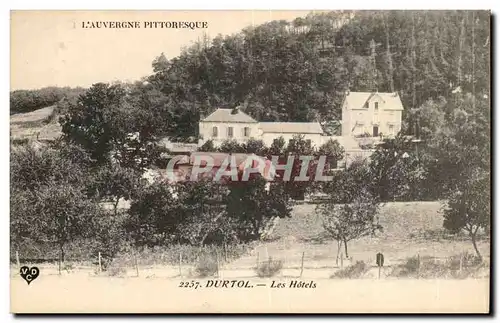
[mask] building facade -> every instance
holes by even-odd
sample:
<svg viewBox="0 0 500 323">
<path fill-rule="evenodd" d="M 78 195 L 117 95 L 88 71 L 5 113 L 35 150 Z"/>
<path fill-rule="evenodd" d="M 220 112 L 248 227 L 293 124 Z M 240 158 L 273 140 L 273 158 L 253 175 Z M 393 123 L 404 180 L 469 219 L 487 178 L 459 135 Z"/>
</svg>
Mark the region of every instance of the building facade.
<svg viewBox="0 0 500 323">
<path fill-rule="evenodd" d="M 235 140 L 240 143 L 246 142 L 251 138 L 259 138 L 259 122 L 254 119 L 242 111 L 238 108 L 233 109 L 218 109 L 208 116 L 199 122 L 200 145 L 209 140 L 213 141 L 216 147 L 226 140 Z"/>
<path fill-rule="evenodd" d="M 401 130 L 403 105 L 399 96 L 397 93 L 365 92 L 348 92 L 342 105 L 342 136 L 346 136 L 350 135 L 354 136 L 379 137 L 393 137 Z"/>
<path fill-rule="evenodd" d="M 316 122 L 259 122 L 254 119 L 236 107 L 235 109 L 218 109 L 198 123 L 200 138 L 199 146 L 211 139 L 216 147 L 226 140 L 235 140 L 239 143 L 244 143 L 250 139 L 262 140 L 266 146 L 270 146 L 276 138 L 283 137 L 287 143 L 294 136 L 299 135 L 304 136 L 304 140 L 311 140 L 312 144 L 318 146 L 322 144 L 323 131 L 321 125 Z"/>
</svg>

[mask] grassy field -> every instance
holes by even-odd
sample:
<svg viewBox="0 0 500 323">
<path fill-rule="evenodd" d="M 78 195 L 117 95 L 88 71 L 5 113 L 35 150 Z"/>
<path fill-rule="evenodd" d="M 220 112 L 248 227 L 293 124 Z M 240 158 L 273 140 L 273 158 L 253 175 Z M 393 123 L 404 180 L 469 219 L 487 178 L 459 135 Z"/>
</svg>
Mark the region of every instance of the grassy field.
<svg viewBox="0 0 500 323">
<path fill-rule="evenodd" d="M 28 139 L 32 139 L 47 140 L 51 140 L 57 138 L 61 133 L 61 126 L 55 121 L 48 123 L 45 122 L 52 113 L 55 107 L 56 106 L 50 106 L 30 112 L 15 114 L 10 116 L 10 123 L 11 139 L 19 140 Z"/>
<path fill-rule="evenodd" d="M 445 232 L 442 226 L 443 219 L 441 209 L 443 204 L 437 202 L 395 202 L 387 203 L 381 207 L 379 217 L 384 230 L 373 237 L 366 237 L 348 242 L 348 252 L 350 260 L 346 260 L 346 264 L 360 259 L 370 265 L 375 265 L 375 254 L 381 251 L 384 255 L 386 265 L 398 264 L 413 256 L 427 256 L 445 259 L 463 252 L 475 253 L 471 243 L 463 236 L 451 236 Z M 291 218 L 282 219 L 271 236 L 271 241 L 263 243 L 252 252 L 249 256 L 238 259 L 232 266 L 240 268 L 249 268 L 255 265 L 256 261 L 269 258 L 280 259 L 284 262 L 284 268 L 299 268 L 304 255 L 304 268 L 331 268 L 336 266 L 337 243 L 325 235 L 321 220 L 315 212 L 315 205 L 304 204 L 295 206 Z M 480 251 L 485 258 L 489 258 L 489 240 L 480 240 L 479 245 Z"/>
<path fill-rule="evenodd" d="M 391 273 L 392 267 L 415 255 L 447 258 L 465 251 L 473 253 L 471 242 L 465 239 L 446 235 L 442 229 L 441 203 L 437 202 L 414 202 L 410 203 L 388 203 L 380 209 L 380 222 L 384 227 L 384 231 L 375 237 L 366 237 L 349 243 L 349 254 L 353 260 L 343 260 L 343 266 L 348 266 L 352 261 L 363 260 L 371 267 L 360 279 L 330 279 L 331 275 L 340 270 L 336 260 L 336 242 L 325 236 L 321 223 L 315 212 L 315 205 L 296 205 L 291 217 L 280 221 L 269 241 L 260 242 L 248 252 L 236 260 L 221 264 L 218 274 L 208 279 L 245 280 L 253 287 L 247 289 L 235 288 L 216 289 L 207 287 L 207 278 L 198 278 L 192 275 L 194 266 L 185 264 L 178 266 L 171 264 L 142 265 L 141 258 L 137 268 L 129 264 L 120 275 L 110 277 L 110 272 L 96 273 L 96 267 L 75 268 L 58 274 L 57 265 L 39 266 L 40 276 L 29 285 L 23 281 L 16 266 L 11 266 L 11 311 L 18 313 L 114 313 L 239 313 L 272 312 L 306 313 L 310 312 L 339 313 L 469 313 L 487 313 L 489 306 L 489 268 L 484 266 L 475 278 L 451 279 L 442 276 L 416 279 L 396 278 Z M 264 261 L 269 257 L 283 261 L 283 269 L 272 278 L 258 278 L 255 271 L 256 263 Z M 379 280 L 374 258 L 377 251 L 385 254 L 385 264 Z M 485 260 L 489 260 L 489 240 L 483 240 L 478 243 Z M 290 288 L 291 281 L 298 281 L 315 284 L 315 288 Z M 198 282 L 202 287 L 198 289 L 180 287 L 181 282 Z M 272 281 L 289 287 L 281 288 L 271 288 Z"/>
</svg>

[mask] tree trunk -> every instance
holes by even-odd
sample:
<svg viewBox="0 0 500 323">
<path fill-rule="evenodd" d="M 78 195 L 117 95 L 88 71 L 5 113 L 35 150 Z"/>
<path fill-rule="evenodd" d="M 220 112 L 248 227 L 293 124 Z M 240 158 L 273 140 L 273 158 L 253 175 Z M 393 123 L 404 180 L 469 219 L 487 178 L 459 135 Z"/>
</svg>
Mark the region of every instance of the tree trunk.
<svg viewBox="0 0 500 323">
<path fill-rule="evenodd" d="M 394 75 L 393 69 L 394 71 L 393 64 L 392 55 L 390 49 L 390 40 L 389 42 L 390 37 L 387 19 L 385 15 L 386 14 L 382 14 L 382 19 L 383 19 L 386 38 L 386 53 L 388 61 L 388 67 L 389 71 L 388 72 L 388 77 L 390 86 L 390 90 L 392 94 L 394 91 L 394 79 L 393 75 Z"/>
<path fill-rule="evenodd" d="M 117 213 L 117 209 L 119 202 L 120 199 L 119 196 L 114 204 L 114 214 L 116 217 Z"/>
<path fill-rule="evenodd" d="M 60 256 L 61 262 L 64 262 L 65 260 L 65 256 L 63 244 L 60 244 L 59 248 L 60 250 Z"/>
<path fill-rule="evenodd" d="M 65 256 L 64 251 L 63 245 L 61 242 L 59 245 L 59 270 L 58 268 L 59 274 L 61 274 L 62 268 L 64 261 Z"/>
<path fill-rule="evenodd" d="M 338 265 L 340 250 L 342 245 L 342 241 L 340 240 L 338 240 L 337 243 L 338 246 L 337 251 L 336 261 L 336 265 Z"/>
<path fill-rule="evenodd" d="M 476 235 L 475 231 L 473 234 L 471 231 L 470 235 L 472 242 L 474 248 L 477 256 L 481 261 L 481 263 L 483 259 L 481 254 L 480 254 L 479 250 L 477 246 L 476 239 Z M 477 233 L 477 230 L 476 231 Z"/>
<path fill-rule="evenodd" d="M 347 240 L 344 240 L 344 244 L 346 259 L 348 258 L 348 253 Z"/>
</svg>

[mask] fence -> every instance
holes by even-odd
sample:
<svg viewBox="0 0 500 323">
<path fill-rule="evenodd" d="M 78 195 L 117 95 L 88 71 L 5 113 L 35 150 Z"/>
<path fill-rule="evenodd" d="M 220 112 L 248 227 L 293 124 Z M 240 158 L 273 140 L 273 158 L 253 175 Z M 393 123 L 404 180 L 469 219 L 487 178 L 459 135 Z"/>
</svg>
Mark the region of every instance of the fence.
<svg viewBox="0 0 500 323">
<path fill-rule="evenodd" d="M 15 260 L 16 273 L 22 265 L 38 265 L 42 274 L 54 275 L 81 274 L 96 276 L 136 277 L 153 278 L 185 278 L 218 277 L 219 279 L 254 278 L 261 276 L 260 268 L 268 269 L 270 262 L 278 268 L 274 274 L 263 277 L 277 276 L 283 278 L 302 278 L 307 279 L 329 278 L 339 272 L 355 270 L 358 265 L 362 267 L 363 277 L 379 279 L 394 276 L 402 276 L 418 278 L 425 278 L 431 275 L 459 277 L 470 272 L 470 268 L 483 268 L 489 277 L 489 257 L 485 257 L 483 264 L 475 263 L 471 254 L 463 253 L 454 256 L 440 257 L 416 254 L 412 257 L 394 258 L 386 256 L 385 263 L 380 267 L 376 264 L 375 255 L 361 259 L 353 257 L 346 258 L 342 251 L 338 257 L 319 255 L 306 251 L 291 254 L 280 253 L 276 256 L 269 255 L 266 251 L 260 251 L 238 255 L 229 252 L 224 246 L 213 250 L 199 249 L 199 254 L 186 253 L 181 250 L 172 252 L 167 255 L 157 252 L 147 254 L 135 252 L 123 254 L 111 263 L 106 264 L 100 252 L 92 259 L 80 260 L 68 260 L 63 264 L 55 260 L 40 264 L 24 259 L 16 251 Z"/>
</svg>

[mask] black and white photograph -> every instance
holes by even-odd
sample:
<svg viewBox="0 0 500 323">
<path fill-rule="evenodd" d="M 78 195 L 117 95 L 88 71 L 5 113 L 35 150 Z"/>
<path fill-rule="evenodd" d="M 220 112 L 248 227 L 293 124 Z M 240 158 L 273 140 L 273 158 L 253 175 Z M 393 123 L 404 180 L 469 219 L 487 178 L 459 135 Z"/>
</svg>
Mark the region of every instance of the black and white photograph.
<svg viewBox="0 0 500 323">
<path fill-rule="evenodd" d="M 10 214 L 10 312 L 15 313 L 230 313 L 429 314 L 490 313 L 491 225 L 491 139 L 492 135 L 491 58 L 491 12 L 487 10 L 177 10 L 152 11 L 130 10 L 11 10 L 10 15 Z"/>
</svg>

